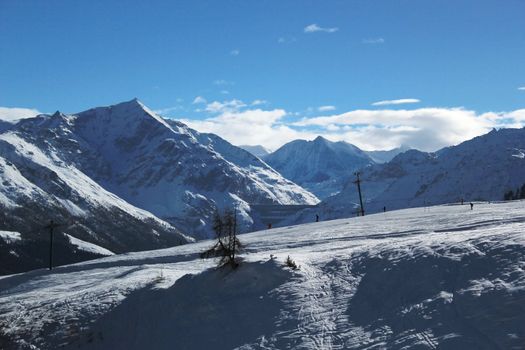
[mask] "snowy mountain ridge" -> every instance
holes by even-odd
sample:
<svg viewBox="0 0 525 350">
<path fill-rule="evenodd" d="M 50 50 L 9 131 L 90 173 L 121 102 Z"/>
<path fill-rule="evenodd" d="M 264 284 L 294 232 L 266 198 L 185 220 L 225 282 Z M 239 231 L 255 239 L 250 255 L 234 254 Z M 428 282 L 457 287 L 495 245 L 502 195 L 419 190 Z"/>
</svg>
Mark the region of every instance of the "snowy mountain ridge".
<svg viewBox="0 0 525 350">
<path fill-rule="evenodd" d="M 240 145 L 239 147 L 262 159 L 266 156 L 272 152 L 263 146 L 259 145 Z"/>
<path fill-rule="evenodd" d="M 525 149 L 525 128 L 520 129 L 500 129 L 464 142 L 456 146 L 447 147 L 435 153 L 428 153 L 415 150 L 410 150 L 396 156 L 388 163 L 374 165 L 361 170 L 362 189 L 364 200 L 365 212 L 370 213 L 382 211 L 385 206 L 387 210 L 456 202 L 485 201 L 502 200 L 504 192 L 522 186 L 525 182 L 525 161 L 520 156 L 520 150 Z M 340 193 L 324 200 L 314 211 L 326 219 L 331 219 L 355 216 L 359 202 L 357 186 L 350 180 Z M 313 214 L 313 210 L 306 210 L 297 217 L 290 219 L 289 223 L 310 222 Z"/>
<path fill-rule="evenodd" d="M 298 140 L 287 143 L 277 150 L 263 158 L 267 163 L 287 178 L 302 186 L 323 199 L 339 192 L 350 176 L 358 169 L 371 165 L 375 163 L 369 155 L 355 146 L 345 142 L 332 142 L 318 135 L 314 141 Z"/>
<path fill-rule="evenodd" d="M 318 201 L 315 196 L 284 178 L 256 157 L 214 135 L 199 133 L 178 122 L 164 119 L 156 115 L 139 101 L 135 99 L 117 105 L 95 108 L 71 115 L 65 115 L 59 112 L 22 120 L 0 135 L 0 140 L 3 182 L 0 186 L 0 204 L 13 211 L 27 212 L 29 204 L 38 209 L 39 214 L 32 213 L 41 226 L 50 219 L 52 213 L 63 222 L 71 221 L 70 217 L 101 218 L 95 226 L 99 229 L 117 212 L 122 216 L 122 222 L 142 221 L 141 231 L 152 232 L 153 239 L 147 244 L 141 239 L 125 242 L 135 236 L 126 234 L 124 241 L 110 237 L 100 238 L 95 227 L 73 236 L 115 252 L 156 248 L 189 240 L 177 230 L 202 238 L 211 234 L 210 221 L 215 209 L 237 207 L 241 229 L 248 230 L 253 223 L 250 213 L 250 203 L 311 204 Z M 6 230 L 27 232 L 36 222 L 22 226 L 20 216 L 11 213 L 5 217 L 8 222 Z M 167 232 L 178 233 L 165 242 Z M 156 223 L 147 230 L 148 222 Z M 129 214 L 134 218 L 123 219 Z M 107 213 L 94 215 L 100 211 Z"/>
</svg>

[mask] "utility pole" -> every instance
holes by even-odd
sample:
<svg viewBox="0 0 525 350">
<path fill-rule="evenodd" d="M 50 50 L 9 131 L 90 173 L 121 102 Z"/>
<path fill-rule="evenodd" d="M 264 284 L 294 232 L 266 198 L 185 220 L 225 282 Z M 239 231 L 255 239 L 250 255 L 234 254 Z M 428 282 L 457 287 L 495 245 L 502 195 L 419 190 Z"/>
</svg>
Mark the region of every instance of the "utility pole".
<svg viewBox="0 0 525 350">
<path fill-rule="evenodd" d="M 49 270 L 52 270 L 53 262 L 53 230 L 61 225 L 55 224 L 53 220 L 51 220 L 49 224 L 50 225 L 45 226 L 44 228 L 49 230 L 50 239 L 49 254 Z"/>
<path fill-rule="evenodd" d="M 357 185 L 359 196 L 360 204 L 360 208 L 361 216 L 364 216 L 364 208 L 362 198 L 361 187 L 360 185 L 361 181 L 359 175 L 360 177 L 360 173 L 358 172 L 355 173 L 355 174 L 357 178 L 356 181 L 353 182 L 357 184 Z"/>
<path fill-rule="evenodd" d="M 232 260 L 234 264 L 235 262 L 235 258 L 236 240 L 237 220 L 237 206 L 235 206 L 234 209 L 234 213 L 233 232 L 233 239 Z"/>
</svg>

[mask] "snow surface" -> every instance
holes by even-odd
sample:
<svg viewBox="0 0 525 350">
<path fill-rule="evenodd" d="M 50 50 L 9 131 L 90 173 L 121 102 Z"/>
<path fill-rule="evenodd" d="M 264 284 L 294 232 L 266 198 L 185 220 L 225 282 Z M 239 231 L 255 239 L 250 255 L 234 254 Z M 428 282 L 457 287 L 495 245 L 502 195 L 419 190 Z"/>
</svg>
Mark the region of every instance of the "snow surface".
<svg viewBox="0 0 525 350">
<path fill-rule="evenodd" d="M 89 242 L 84 241 L 74 237 L 68 234 L 66 234 L 71 244 L 72 244 L 81 250 L 92 253 L 97 254 L 104 256 L 114 255 L 114 253 L 109 250 Z"/>
<path fill-rule="evenodd" d="M 205 241 L 161 250 L 123 254 L 58 268 L 52 271 L 40 270 L 0 278 L 0 348 L 41 349 L 69 348 L 76 349 L 287 349 L 407 349 L 502 349 L 523 348 L 525 340 L 525 202 L 514 201 L 502 203 L 476 203 L 472 211 L 469 206 L 450 205 L 402 210 L 366 216 L 280 228 L 240 235 L 244 245 L 243 262 L 237 270 L 215 269 L 213 260 L 201 260 L 197 255 L 212 243 Z M 283 265 L 288 255 L 301 267 L 294 271 Z"/>
<path fill-rule="evenodd" d="M 237 147 L 239 147 L 262 159 L 266 156 L 272 152 L 263 146 L 259 145 L 240 145 Z"/>
<path fill-rule="evenodd" d="M 21 240 L 21 234 L 17 232 L 7 231 L 0 231 L 0 239 L 7 243 L 11 243 L 16 242 Z"/>
</svg>

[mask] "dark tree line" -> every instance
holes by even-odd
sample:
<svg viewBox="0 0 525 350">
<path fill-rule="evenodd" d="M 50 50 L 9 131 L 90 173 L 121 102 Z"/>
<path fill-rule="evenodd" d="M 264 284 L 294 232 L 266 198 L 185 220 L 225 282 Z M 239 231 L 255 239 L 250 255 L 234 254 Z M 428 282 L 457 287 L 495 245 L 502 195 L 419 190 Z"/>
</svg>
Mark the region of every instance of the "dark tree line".
<svg viewBox="0 0 525 350">
<path fill-rule="evenodd" d="M 517 188 L 516 191 L 510 190 L 504 193 L 504 200 L 512 200 L 525 199 L 525 184 L 524 184 L 520 187 L 522 188 Z"/>
<path fill-rule="evenodd" d="M 215 214 L 213 221 L 213 229 L 216 235 L 216 240 L 213 246 L 201 254 L 201 258 L 219 257 L 219 261 L 218 266 L 220 267 L 228 265 L 235 269 L 239 264 L 236 255 L 240 250 L 241 244 L 237 236 L 237 223 L 236 212 L 232 210 L 226 210 L 222 216 L 218 210 Z"/>
</svg>

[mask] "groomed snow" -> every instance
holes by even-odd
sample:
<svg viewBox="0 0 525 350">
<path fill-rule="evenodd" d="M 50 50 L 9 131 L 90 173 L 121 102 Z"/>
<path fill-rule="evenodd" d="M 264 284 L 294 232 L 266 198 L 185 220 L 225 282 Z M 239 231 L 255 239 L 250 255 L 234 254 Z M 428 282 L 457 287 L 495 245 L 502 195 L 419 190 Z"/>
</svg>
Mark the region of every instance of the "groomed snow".
<svg viewBox="0 0 525 350">
<path fill-rule="evenodd" d="M 54 349 L 59 347 L 89 349 L 291 349 L 437 349 L 501 349 L 522 348 L 525 340 L 525 201 L 515 201 L 504 203 L 476 203 L 472 211 L 468 205 L 450 205 L 402 210 L 349 219 L 345 219 L 287 227 L 240 235 L 245 247 L 242 265 L 233 272 L 213 269 L 213 261 L 199 259 L 198 254 L 211 244 L 207 241 L 162 250 L 124 254 L 58 268 L 52 271 L 41 270 L 0 278 L 0 348 Z M 288 255 L 301 267 L 294 271 L 283 265 Z"/>
</svg>

